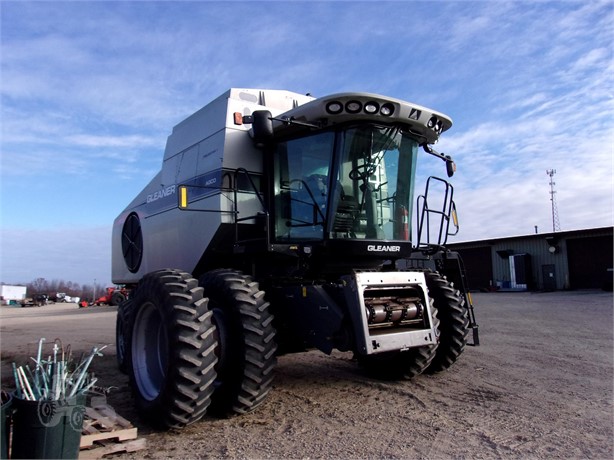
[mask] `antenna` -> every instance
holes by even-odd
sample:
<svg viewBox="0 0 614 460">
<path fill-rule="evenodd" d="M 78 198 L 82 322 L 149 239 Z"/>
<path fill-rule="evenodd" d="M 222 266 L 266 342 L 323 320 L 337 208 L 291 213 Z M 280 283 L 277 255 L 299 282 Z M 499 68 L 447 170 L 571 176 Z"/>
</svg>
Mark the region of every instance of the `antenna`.
<svg viewBox="0 0 614 460">
<path fill-rule="evenodd" d="M 550 187 L 551 203 L 552 213 L 552 224 L 553 232 L 560 231 L 560 225 L 556 200 L 555 196 L 556 192 L 554 189 L 555 182 L 553 181 L 553 177 L 556 172 L 555 169 L 546 170 L 546 174 L 551 178 L 549 183 Z"/>
</svg>

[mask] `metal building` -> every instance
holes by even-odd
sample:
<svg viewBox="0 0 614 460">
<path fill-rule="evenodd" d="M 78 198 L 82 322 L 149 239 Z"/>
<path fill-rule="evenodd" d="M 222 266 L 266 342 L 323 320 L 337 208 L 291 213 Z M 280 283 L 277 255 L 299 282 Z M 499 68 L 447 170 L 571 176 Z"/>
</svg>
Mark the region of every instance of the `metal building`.
<svg viewBox="0 0 614 460">
<path fill-rule="evenodd" d="M 465 265 L 469 287 L 473 290 L 546 290 L 575 289 L 612 289 L 613 263 L 614 256 L 613 241 L 613 226 L 590 229 L 536 234 L 451 244 L 447 247 L 460 253 Z"/>
</svg>

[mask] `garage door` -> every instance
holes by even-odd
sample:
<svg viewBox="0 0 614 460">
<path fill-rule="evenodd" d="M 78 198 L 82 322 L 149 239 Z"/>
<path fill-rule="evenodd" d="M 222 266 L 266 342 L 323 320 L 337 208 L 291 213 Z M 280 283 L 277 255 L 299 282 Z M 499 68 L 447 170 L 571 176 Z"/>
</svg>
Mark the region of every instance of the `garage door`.
<svg viewBox="0 0 614 460">
<path fill-rule="evenodd" d="M 459 249 L 457 251 L 461 256 L 465 265 L 467 282 L 469 289 L 473 290 L 486 289 L 490 286 L 490 283 L 493 278 L 493 270 L 491 256 L 491 246 L 486 246 L 477 248 Z"/>
<path fill-rule="evenodd" d="M 568 259 L 570 279 L 570 287 L 573 289 L 599 289 L 603 288 L 609 277 L 611 282 L 611 273 L 606 270 L 613 267 L 613 241 L 611 236 L 600 236 L 598 237 L 591 237 L 572 239 L 567 240 Z"/>
</svg>

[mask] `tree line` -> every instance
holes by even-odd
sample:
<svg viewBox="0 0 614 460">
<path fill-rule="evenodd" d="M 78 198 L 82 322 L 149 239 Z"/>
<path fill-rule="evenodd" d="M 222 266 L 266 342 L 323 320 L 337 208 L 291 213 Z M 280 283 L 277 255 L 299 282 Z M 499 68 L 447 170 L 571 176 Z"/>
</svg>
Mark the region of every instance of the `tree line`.
<svg viewBox="0 0 614 460">
<path fill-rule="evenodd" d="M 106 286 L 101 284 L 80 284 L 75 282 L 62 280 L 48 280 L 44 278 L 37 278 L 26 284 L 28 297 L 32 297 L 43 294 L 48 296 L 49 300 L 54 300 L 58 293 L 63 293 L 71 297 L 79 297 L 85 300 L 94 300 L 103 295 L 106 290 Z"/>
</svg>

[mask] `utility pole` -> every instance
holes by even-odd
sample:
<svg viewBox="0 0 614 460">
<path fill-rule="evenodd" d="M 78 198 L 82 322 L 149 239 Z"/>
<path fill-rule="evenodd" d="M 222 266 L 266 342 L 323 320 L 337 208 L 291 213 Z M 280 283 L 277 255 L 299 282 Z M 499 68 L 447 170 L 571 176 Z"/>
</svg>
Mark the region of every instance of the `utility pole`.
<svg viewBox="0 0 614 460">
<path fill-rule="evenodd" d="M 549 183 L 550 187 L 551 203 L 552 213 L 552 226 L 553 232 L 560 231 L 560 225 L 556 200 L 555 196 L 556 192 L 554 189 L 555 182 L 553 181 L 553 177 L 556 172 L 557 171 L 553 169 L 549 169 L 551 170 L 546 170 L 546 174 L 551 178 Z"/>
</svg>

